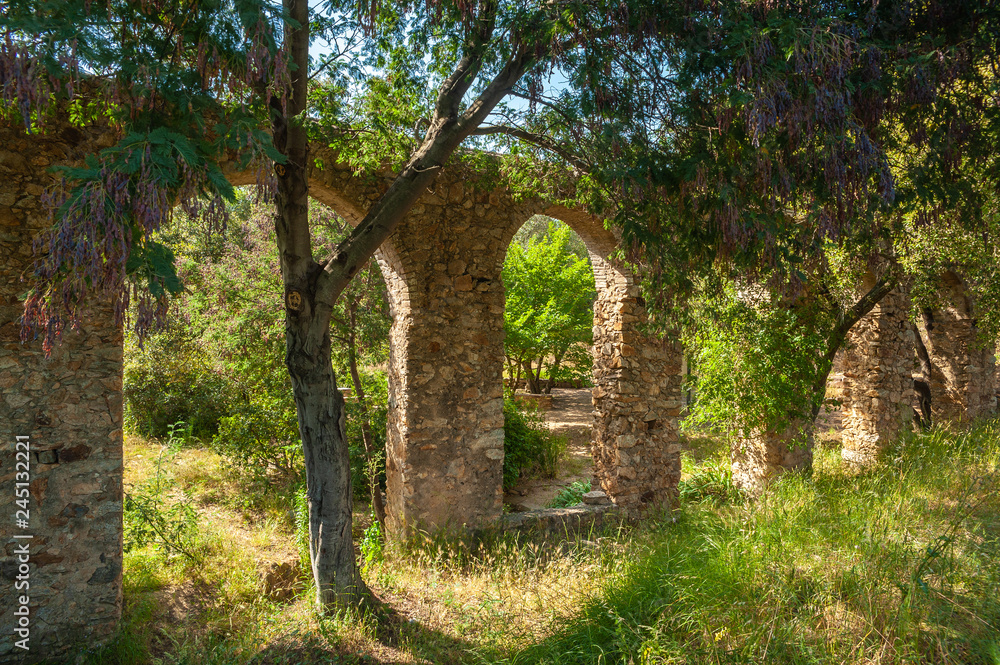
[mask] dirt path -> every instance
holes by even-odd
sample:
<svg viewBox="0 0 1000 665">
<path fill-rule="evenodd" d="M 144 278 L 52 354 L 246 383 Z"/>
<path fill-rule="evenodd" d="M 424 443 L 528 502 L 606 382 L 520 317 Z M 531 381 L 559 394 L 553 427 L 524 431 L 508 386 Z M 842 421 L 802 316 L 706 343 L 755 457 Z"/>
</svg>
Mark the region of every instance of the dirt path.
<svg viewBox="0 0 1000 665">
<path fill-rule="evenodd" d="M 545 411 L 545 420 L 552 432 L 569 438 L 567 449 L 560 461 L 556 479 L 537 479 L 524 481 L 505 495 L 505 500 L 513 511 L 543 508 L 564 488 L 577 481 L 590 479 L 592 475 L 592 460 L 590 442 L 593 417 L 591 389 L 557 389 L 552 390 L 552 408 Z"/>
</svg>

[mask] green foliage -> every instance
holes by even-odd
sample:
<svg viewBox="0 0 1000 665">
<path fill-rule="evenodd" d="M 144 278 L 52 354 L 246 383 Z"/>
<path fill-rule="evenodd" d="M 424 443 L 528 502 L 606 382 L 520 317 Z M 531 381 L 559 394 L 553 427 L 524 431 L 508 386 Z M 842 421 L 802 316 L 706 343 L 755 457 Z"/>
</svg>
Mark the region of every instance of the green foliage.
<svg viewBox="0 0 1000 665">
<path fill-rule="evenodd" d="M 693 317 L 694 322 L 685 333 L 685 344 L 692 354 L 694 370 L 697 375 L 697 399 L 685 423 L 688 429 L 699 426 L 716 427 L 734 435 L 759 431 L 785 431 L 787 427 L 811 423 L 816 400 L 823 397 L 815 389 L 818 376 L 829 370 L 829 363 L 823 360 L 831 324 L 824 312 L 804 298 L 790 304 L 752 287 L 741 292 L 736 285 L 730 284 L 715 296 L 704 299 Z"/>
<path fill-rule="evenodd" d="M 294 538 L 302 569 L 309 570 L 311 563 L 309 541 L 309 522 L 307 489 L 303 481 L 295 491 L 293 504 L 294 522 Z"/>
<path fill-rule="evenodd" d="M 568 226 L 551 220 L 544 234 L 536 232 L 526 235 L 526 245 L 515 242 L 509 247 L 502 274 L 506 293 L 504 320 L 505 336 L 505 352 L 510 378 L 519 377 L 523 368 L 527 372 L 532 392 L 538 392 L 538 382 L 544 369 L 554 380 L 560 377 L 576 378 L 578 374 L 589 373 L 590 359 L 582 347 L 592 342 L 593 303 L 596 296 L 595 284 L 589 259 L 574 252 L 572 248 L 574 234 Z M 571 359 L 575 370 L 561 369 Z"/>
<path fill-rule="evenodd" d="M 182 493 L 180 498 L 169 499 L 169 494 L 175 489 L 173 480 L 164 472 L 164 465 L 169 464 L 182 442 L 172 440 L 162 448 L 157 460 L 155 476 L 124 493 L 123 518 L 123 546 L 125 553 L 152 545 L 164 553 L 182 555 L 194 561 L 198 559 L 194 546 L 197 535 L 197 515 L 189 497 Z"/>
<path fill-rule="evenodd" d="M 547 428 L 537 407 L 524 405 L 512 399 L 504 397 L 504 445 L 503 488 L 509 489 L 515 486 L 520 478 L 535 475 L 546 477 L 555 477 L 558 460 L 566 445 L 566 438 L 553 435 Z"/>
<path fill-rule="evenodd" d="M 181 421 L 186 423 L 195 437 L 209 439 L 217 432 L 219 418 L 228 411 L 227 381 L 214 367 L 209 356 L 177 323 L 169 329 L 148 338 L 140 349 L 134 335 L 127 335 L 123 376 L 124 407 L 126 427 L 137 434 L 148 437 L 166 437 L 171 424 Z"/>
<path fill-rule="evenodd" d="M 301 444 L 291 385 L 283 360 L 285 351 L 283 294 L 276 247 L 270 237 L 270 216 L 267 207 L 254 206 L 242 194 L 230 212 L 243 223 L 232 225 L 223 236 L 205 234 L 198 219 L 178 216 L 162 237 L 176 253 L 188 290 L 174 302 L 171 330 L 149 337 L 143 350 L 128 352 L 125 375 L 126 411 L 131 429 L 143 435 L 163 435 L 168 424 L 181 419 L 193 425 L 195 435 L 206 439 L 235 468 L 255 482 L 297 483 L 303 473 Z M 366 394 L 367 411 L 376 455 L 384 456 L 388 399 L 385 372 L 370 368 L 386 361 L 388 320 L 385 287 L 376 264 L 372 261 L 350 286 L 338 306 L 331 335 L 343 342 L 333 360 L 342 386 L 351 384 L 348 366 L 350 351 L 363 362 L 358 372 Z M 346 429 L 350 449 L 353 486 L 358 499 L 367 495 L 369 484 L 361 432 L 362 413 L 357 400 L 347 400 Z M 333 245 L 348 226 L 330 211 L 316 206 L 317 252 Z M 385 483 L 382 465 L 375 472 L 380 483 Z"/>
<path fill-rule="evenodd" d="M 727 457 L 715 456 L 700 465 L 687 477 L 682 479 L 678 485 L 679 497 L 683 502 L 694 502 L 709 501 L 717 505 L 740 502 L 746 498 L 743 492 L 733 481 L 731 461 Z"/>
<path fill-rule="evenodd" d="M 253 395 L 235 404 L 230 414 L 220 418 L 218 434 L 212 439 L 212 448 L 224 456 L 232 464 L 249 475 L 265 481 L 271 472 L 276 472 L 286 480 L 295 480 L 302 472 L 302 453 L 294 404 L 284 395 L 262 393 Z"/>
<path fill-rule="evenodd" d="M 384 554 L 384 538 L 379 523 L 376 518 L 374 513 L 370 515 L 371 523 L 364 532 L 360 546 L 361 553 L 363 564 L 363 570 L 367 571 L 374 564 L 382 561 Z"/>
<path fill-rule="evenodd" d="M 583 499 L 583 495 L 591 491 L 591 481 L 587 480 L 580 480 L 572 483 L 560 491 L 547 506 L 550 508 L 564 508 L 576 505 L 582 503 Z"/>
<path fill-rule="evenodd" d="M 74 321 L 87 293 L 100 292 L 114 304 L 117 321 L 132 313 L 135 332 L 142 338 L 164 314 L 168 296 L 181 288 L 170 251 L 154 235 L 169 219 L 175 202 L 218 223 L 224 220 L 224 201 L 232 199 L 233 191 L 219 164 L 236 156 L 238 163 L 281 161 L 259 119 L 270 94 L 283 99 L 288 79 L 287 58 L 279 57 L 280 6 L 265 0 L 219 0 L 190 4 L 153 1 L 141 5 L 84 0 L 27 1 L 4 5 L 0 27 L 6 47 L 0 50 L 0 69 L 6 72 L 0 102 L 6 111 L 14 106 L 28 131 L 45 126 L 49 116 L 58 114 L 78 125 L 107 125 L 119 142 L 87 156 L 84 166 L 60 166 L 60 189 L 47 199 L 54 227 L 47 237 L 47 252 L 40 254 L 23 322 L 26 332 L 45 329 L 48 348 L 67 316 Z"/>
<path fill-rule="evenodd" d="M 911 219 L 906 225 L 906 232 L 897 239 L 897 247 L 904 268 L 912 277 L 909 290 L 915 308 L 943 309 L 949 307 L 965 308 L 965 296 L 973 307 L 970 313 L 982 335 L 982 343 L 989 344 L 1000 335 L 1000 248 L 996 243 L 1000 214 L 997 210 L 998 201 L 994 195 L 982 212 L 983 218 L 977 228 L 970 228 L 958 219 L 935 225 L 920 225 Z M 943 297 L 950 289 L 952 293 L 951 298 Z M 955 298 L 955 291 L 961 292 L 961 296 Z"/>
</svg>

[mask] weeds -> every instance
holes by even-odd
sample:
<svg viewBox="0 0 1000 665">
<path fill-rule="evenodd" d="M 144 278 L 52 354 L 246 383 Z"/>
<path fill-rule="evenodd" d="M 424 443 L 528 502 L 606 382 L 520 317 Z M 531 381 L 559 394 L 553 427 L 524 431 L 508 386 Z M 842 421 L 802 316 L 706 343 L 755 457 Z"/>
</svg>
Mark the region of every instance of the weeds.
<svg viewBox="0 0 1000 665">
<path fill-rule="evenodd" d="M 573 482 L 567 487 L 561 490 L 548 505 L 549 508 L 563 508 L 573 506 L 582 503 L 583 499 L 583 495 L 591 491 L 591 480 L 582 480 Z"/>
<path fill-rule="evenodd" d="M 155 474 L 152 478 L 132 487 L 132 492 L 124 492 L 123 519 L 124 530 L 123 548 L 126 553 L 153 544 L 167 553 L 184 555 L 193 561 L 199 560 L 194 548 L 194 540 L 197 534 L 197 515 L 189 497 L 182 492 L 179 499 L 172 502 L 168 501 L 168 492 L 174 489 L 175 483 L 165 474 L 165 467 L 176 455 L 185 438 L 190 437 L 190 428 L 181 428 L 182 423 L 177 423 L 168 427 L 170 437 L 168 443 L 162 447 L 155 463 Z M 174 436 L 183 431 L 187 437 Z"/>
<path fill-rule="evenodd" d="M 94 656 L 92 663 L 261 663 L 383 662 L 508 664 L 857 663 L 997 665 L 1000 661 L 1000 490 L 1000 427 L 990 421 L 964 432 L 937 430 L 908 437 L 887 453 L 881 466 L 857 475 L 843 468 L 837 448 L 818 449 L 813 476 L 788 475 L 753 502 L 732 491 L 722 448 L 703 443 L 699 461 L 687 458 L 677 523 L 646 522 L 627 530 L 575 538 L 561 544 L 526 542 L 498 533 L 477 539 L 430 533 L 404 544 L 383 541 L 373 528 L 358 534 L 366 581 L 384 605 L 375 611 L 317 618 L 309 590 L 281 604 L 262 596 L 257 561 L 274 558 L 273 549 L 287 542 L 283 556 L 303 556 L 306 511 L 303 491 L 286 500 L 295 520 L 268 518 L 244 523 L 222 498 L 233 491 L 203 486 L 190 465 L 210 463 L 189 447 L 151 456 L 133 485 L 159 480 L 173 498 L 188 491 L 198 512 L 200 565 L 193 567 L 186 557 L 163 558 L 155 546 L 132 549 L 125 559 L 125 609 L 122 631 L 110 650 Z M 187 597 L 187 614 L 172 620 L 163 608 L 164 598 Z"/>
</svg>

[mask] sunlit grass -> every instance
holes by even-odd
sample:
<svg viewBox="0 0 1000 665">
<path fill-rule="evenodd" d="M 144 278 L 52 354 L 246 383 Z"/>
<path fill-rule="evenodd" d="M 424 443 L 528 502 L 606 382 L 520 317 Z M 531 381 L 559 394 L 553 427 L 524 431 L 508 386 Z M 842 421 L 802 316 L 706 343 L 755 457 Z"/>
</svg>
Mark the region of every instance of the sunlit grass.
<svg viewBox="0 0 1000 665">
<path fill-rule="evenodd" d="M 785 476 L 753 502 L 727 486 L 724 446 L 712 436 L 693 439 L 684 458 L 685 501 L 673 524 L 667 519 L 544 545 L 496 535 L 481 541 L 439 536 L 391 546 L 364 573 L 379 603 L 362 611 L 321 618 L 315 613 L 309 572 L 303 571 L 295 595 L 278 602 L 265 594 L 264 573 L 268 562 L 298 561 L 289 496 L 244 497 L 261 488 L 246 485 L 212 452 L 183 448 L 161 467 L 174 481 L 171 500 L 193 500 L 199 514 L 193 556 L 168 555 L 151 545 L 125 554 L 125 609 L 120 634 L 111 647 L 91 656 L 91 663 L 574 663 L 1000 663 L 1000 441 L 1000 427 L 990 421 L 964 432 L 940 430 L 908 438 L 887 454 L 879 467 L 858 475 L 843 467 L 837 447 L 818 446 L 813 474 Z M 130 438 L 126 447 L 128 487 L 153 474 L 162 449 L 159 444 Z M 362 530 L 366 510 L 355 515 Z"/>
<path fill-rule="evenodd" d="M 623 577 L 606 584 L 604 592 L 550 637 L 507 658 L 510 663 L 697 663 L 701 662 L 1000 663 L 1000 547 L 1000 494 L 997 487 L 998 427 L 989 422 L 961 435 L 939 432 L 910 438 L 890 453 L 881 467 L 856 477 L 844 472 L 828 450 L 811 477 L 791 474 L 771 487 L 758 501 L 716 506 L 712 501 L 686 505 L 677 527 L 647 534 Z"/>
</svg>

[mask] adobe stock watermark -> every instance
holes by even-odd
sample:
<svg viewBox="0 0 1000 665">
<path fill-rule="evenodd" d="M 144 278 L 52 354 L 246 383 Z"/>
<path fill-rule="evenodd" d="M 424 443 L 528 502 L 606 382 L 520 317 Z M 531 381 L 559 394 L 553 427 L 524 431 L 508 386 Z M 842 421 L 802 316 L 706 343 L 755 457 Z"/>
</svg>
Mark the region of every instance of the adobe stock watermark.
<svg viewBox="0 0 1000 665">
<path fill-rule="evenodd" d="M 29 505 L 30 495 L 29 491 L 30 477 L 30 437 L 18 435 L 15 439 L 15 511 L 12 517 L 16 528 L 12 538 L 18 540 L 14 550 L 16 569 L 14 588 L 16 595 L 15 614 L 15 647 L 27 651 L 29 647 L 30 631 L 30 560 L 29 545 L 33 536 L 29 531 L 30 510 Z"/>
</svg>

